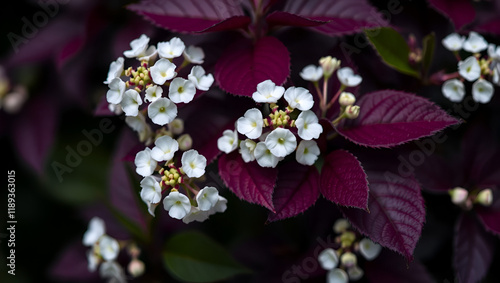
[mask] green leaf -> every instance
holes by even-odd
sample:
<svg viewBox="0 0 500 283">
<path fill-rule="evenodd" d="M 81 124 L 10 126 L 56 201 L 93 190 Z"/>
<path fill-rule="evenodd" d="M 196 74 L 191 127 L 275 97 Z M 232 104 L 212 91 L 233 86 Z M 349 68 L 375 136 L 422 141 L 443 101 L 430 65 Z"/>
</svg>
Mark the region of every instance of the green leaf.
<svg viewBox="0 0 500 283">
<path fill-rule="evenodd" d="M 432 32 L 423 39 L 423 47 L 422 58 L 423 74 L 427 74 L 428 71 L 432 63 L 435 47 L 435 34 L 436 33 Z"/>
<path fill-rule="evenodd" d="M 409 64 L 409 47 L 406 41 L 398 32 L 391 28 L 387 27 L 380 27 L 382 28 L 365 29 L 365 33 L 367 37 L 384 62 L 391 67 L 402 73 L 420 78 L 420 73 Z"/>
<path fill-rule="evenodd" d="M 169 273 L 173 276 L 183 281 L 192 282 L 210 282 L 222 280 L 236 275 L 250 272 L 249 270 L 234 260 L 230 254 L 220 245 L 202 233 L 192 231 L 178 234 L 172 237 L 165 245 L 163 253 L 163 262 Z"/>
</svg>

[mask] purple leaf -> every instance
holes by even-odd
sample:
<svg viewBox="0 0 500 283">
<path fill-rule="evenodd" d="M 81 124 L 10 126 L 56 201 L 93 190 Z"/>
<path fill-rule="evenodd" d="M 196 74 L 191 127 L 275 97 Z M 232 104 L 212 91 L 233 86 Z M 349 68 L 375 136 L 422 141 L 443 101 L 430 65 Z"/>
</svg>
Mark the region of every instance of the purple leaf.
<svg viewBox="0 0 500 283">
<path fill-rule="evenodd" d="M 277 39 L 273 37 L 265 37 L 258 40 L 254 45 L 250 39 L 242 39 L 230 45 L 218 61 L 215 67 L 215 78 L 223 90 L 237 95 L 250 96 L 256 91 L 257 84 L 268 79 L 272 80 L 277 85 L 282 85 L 286 80 L 290 71 L 290 57 L 287 48 Z"/>
<path fill-rule="evenodd" d="M 266 20 L 269 26 L 285 26 L 308 27 L 312 27 L 322 25 L 328 22 L 326 21 L 312 20 L 304 17 L 286 12 L 279 11 L 275 11 L 267 16 Z"/>
<path fill-rule="evenodd" d="M 477 205 L 475 209 L 479 217 L 480 222 L 483 224 L 486 230 L 499 236 L 500 236 L 500 191 L 498 190 L 493 190 L 493 204 L 489 207 L 485 207 Z"/>
<path fill-rule="evenodd" d="M 99 279 L 98 271 L 92 273 L 88 269 L 88 264 L 86 254 L 89 249 L 85 247 L 79 242 L 73 242 L 62 251 L 50 269 L 50 276 L 58 281 L 85 282 L 94 282 Z"/>
<path fill-rule="evenodd" d="M 168 1 L 154 0 L 144 0 L 139 3 L 130 5 L 127 8 L 133 11 L 151 21 L 155 24 L 163 28 L 178 32 L 196 33 L 238 29 L 247 27 L 250 22 L 250 17 L 244 16 L 239 2 L 229 0 L 215 1 L 175 0 Z"/>
<path fill-rule="evenodd" d="M 279 220 L 295 216 L 303 212 L 315 203 L 319 196 L 319 174 L 314 166 L 304 166 L 294 162 L 290 162 L 279 167 L 278 177 L 273 197 L 273 201 L 276 212 L 275 214 L 270 214 L 268 221 L 274 221 Z"/>
<path fill-rule="evenodd" d="M 340 207 L 341 210 L 350 221 L 355 228 L 374 241 L 405 256 L 410 262 L 413 258 L 412 254 L 420 236 L 425 218 L 425 209 L 418 182 L 412 178 L 403 179 L 394 174 L 389 175 L 389 171 L 384 172 L 380 171 L 371 172 L 367 172 L 370 185 L 368 209 L 370 213 L 357 209 Z"/>
<path fill-rule="evenodd" d="M 495 18 L 495 19 L 489 21 L 474 28 L 478 32 L 487 33 L 491 33 L 497 35 L 499 35 L 500 33 L 500 19 Z"/>
<path fill-rule="evenodd" d="M 313 29 L 331 36 L 335 36 L 355 33 L 367 28 L 373 27 L 386 26 L 387 24 L 380 13 L 365 0 L 344 0 L 334 1 L 312 0 L 296 0 L 292 1 L 288 1 L 283 11 L 306 18 L 313 21 L 329 21 L 326 24 L 314 27 Z"/>
<path fill-rule="evenodd" d="M 461 123 L 456 119 L 448 114 L 433 103 L 426 99 L 415 95 L 399 91 L 389 90 L 383 90 L 364 95 L 359 101 L 360 111 L 359 117 L 353 120 L 343 120 L 337 128 L 338 132 L 349 140 L 357 144 L 376 148 L 383 147 L 387 148 L 394 146 L 423 137 L 431 135 L 451 125 Z"/>
<path fill-rule="evenodd" d="M 355 156 L 344 150 L 335 150 L 326 157 L 321 171 L 320 188 L 322 194 L 329 200 L 339 205 L 359 208 L 364 210 L 368 210 L 368 193 L 369 189 L 366 175 L 360 163 Z"/>
<path fill-rule="evenodd" d="M 225 154 L 220 157 L 218 165 L 221 178 L 229 189 L 235 193 L 238 197 L 251 203 L 255 203 L 263 206 L 275 213 L 272 196 L 277 175 L 278 172 L 276 168 L 265 168 L 261 167 L 254 161 L 246 164 L 242 159 L 239 153 L 236 151 L 229 154 Z"/>
<path fill-rule="evenodd" d="M 109 177 L 109 198 L 112 205 L 121 213 L 136 224 L 145 231 L 146 227 L 146 224 L 138 205 L 146 205 L 139 201 L 138 192 L 136 188 L 139 184 L 132 184 L 129 172 L 135 172 L 135 166 L 127 167 L 130 165 L 122 160 L 138 142 L 135 134 L 130 129 L 125 129 L 120 136 L 118 140 L 118 144 L 113 158 L 112 165 Z"/>
<path fill-rule="evenodd" d="M 15 123 L 13 135 L 14 144 L 22 158 L 39 174 L 41 175 L 47 154 L 53 143 L 58 122 L 58 111 L 57 103 L 44 95 L 29 101 L 20 114 L 18 119 L 13 123 Z"/>
<path fill-rule="evenodd" d="M 469 0 L 429 0 L 430 5 L 438 11 L 449 18 L 454 23 L 456 30 L 460 29 L 465 25 L 473 21 L 475 17 L 475 11 L 473 6 Z"/>
<path fill-rule="evenodd" d="M 97 116 L 114 116 L 117 115 L 113 113 L 109 108 L 109 104 L 106 99 L 106 97 L 104 94 L 100 99 L 98 103 L 94 112 L 94 115 Z"/>
<path fill-rule="evenodd" d="M 488 234 L 478 222 L 473 215 L 464 213 L 460 215 L 455 227 L 454 250 L 454 259 L 453 261 L 459 282 L 477 282 L 483 278 L 488 270 L 494 254 L 495 248 L 495 239 L 493 235 Z"/>
<path fill-rule="evenodd" d="M 408 264 L 404 262 L 400 256 L 392 252 L 385 250 L 373 261 L 367 261 L 364 267 L 366 276 L 370 282 L 399 283 L 403 282 L 406 283 L 430 283 L 435 281 L 426 269 L 424 265 L 417 261 L 414 261 Z"/>
<path fill-rule="evenodd" d="M 70 59 L 76 55 L 82 48 L 86 42 L 86 39 L 84 35 L 77 35 L 74 37 L 65 44 L 56 58 L 56 65 L 60 68 Z"/>
</svg>

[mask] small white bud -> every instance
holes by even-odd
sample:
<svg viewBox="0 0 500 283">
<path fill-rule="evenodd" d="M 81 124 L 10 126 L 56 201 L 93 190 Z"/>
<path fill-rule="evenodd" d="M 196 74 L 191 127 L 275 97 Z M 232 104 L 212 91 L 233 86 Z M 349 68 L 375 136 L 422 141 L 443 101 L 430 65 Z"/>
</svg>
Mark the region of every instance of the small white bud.
<svg viewBox="0 0 500 283">
<path fill-rule="evenodd" d="M 481 191 L 480 191 L 475 201 L 478 203 L 479 203 L 484 206 L 490 206 L 492 203 L 493 199 L 492 190 L 490 189 L 485 189 Z"/>
<path fill-rule="evenodd" d="M 455 187 L 455 188 L 450 190 L 449 193 L 451 197 L 452 202 L 457 205 L 463 204 L 466 200 L 468 196 L 468 191 L 463 188 L 459 187 Z"/>
<path fill-rule="evenodd" d="M 348 92 L 342 92 L 339 97 L 339 104 L 342 106 L 347 106 L 352 105 L 356 102 L 356 98 L 355 97 L 352 93 Z"/>
<path fill-rule="evenodd" d="M 360 107 L 356 105 L 357 106 L 350 105 L 348 106 L 347 106 L 345 110 L 345 114 L 348 119 L 356 119 L 359 115 L 360 111 Z"/>
</svg>

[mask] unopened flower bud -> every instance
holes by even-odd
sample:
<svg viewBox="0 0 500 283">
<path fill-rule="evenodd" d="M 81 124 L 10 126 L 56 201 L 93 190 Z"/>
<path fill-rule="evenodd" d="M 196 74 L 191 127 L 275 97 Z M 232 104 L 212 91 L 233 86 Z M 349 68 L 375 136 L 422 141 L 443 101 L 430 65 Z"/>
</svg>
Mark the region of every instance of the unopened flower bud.
<svg viewBox="0 0 500 283">
<path fill-rule="evenodd" d="M 127 249 L 128 253 L 132 258 L 136 258 L 140 255 L 141 251 L 137 245 L 135 244 L 130 244 Z"/>
<path fill-rule="evenodd" d="M 360 111 L 360 107 L 358 106 L 352 105 L 348 105 L 350 106 L 346 106 L 345 113 L 346 117 L 349 119 L 356 119 L 359 115 Z"/>
<path fill-rule="evenodd" d="M 14 114 L 18 112 L 27 100 L 28 96 L 26 88 L 23 86 L 16 86 L 11 93 L 6 94 L 1 104 L 1 108 L 3 108 L 7 113 Z"/>
<path fill-rule="evenodd" d="M 333 229 L 335 233 L 340 234 L 344 232 L 348 229 L 350 228 L 350 224 L 348 220 L 343 218 L 339 219 L 334 223 Z"/>
<path fill-rule="evenodd" d="M 177 141 L 179 145 L 179 149 L 183 151 L 186 151 L 192 148 L 193 141 L 190 135 L 188 134 L 183 134 L 185 135 L 181 135 L 177 140 Z"/>
<path fill-rule="evenodd" d="M 352 93 L 348 92 L 342 92 L 339 97 L 339 104 L 342 106 L 347 106 L 352 105 L 356 102 L 356 98 L 355 97 Z"/>
<path fill-rule="evenodd" d="M 357 266 L 353 266 L 355 267 L 349 268 L 347 272 L 348 272 L 349 278 L 352 281 L 356 281 L 362 278 L 364 274 L 364 271 L 360 268 Z"/>
<path fill-rule="evenodd" d="M 479 203 L 484 206 L 490 206 L 492 203 L 493 198 L 491 189 L 485 189 L 479 192 L 475 201 L 475 202 Z"/>
<path fill-rule="evenodd" d="M 351 268 L 357 265 L 357 259 L 356 255 L 350 252 L 347 252 L 343 254 L 342 255 L 340 258 L 341 263 L 346 267 L 349 268 Z"/>
<path fill-rule="evenodd" d="M 181 119 L 177 118 L 168 124 L 169 131 L 170 130 L 173 134 L 178 135 L 182 134 L 184 130 L 184 121 Z"/>
<path fill-rule="evenodd" d="M 463 188 L 459 187 L 457 187 L 455 188 L 450 190 L 449 193 L 451 197 L 451 199 L 453 203 L 458 205 L 463 204 L 466 200 L 468 196 L 468 191 Z"/>
<path fill-rule="evenodd" d="M 128 266 L 128 271 L 133 277 L 137 277 L 141 276 L 144 272 L 145 271 L 145 267 L 144 263 L 140 260 L 136 259 L 132 259 Z"/>
<path fill-rule="evenodd" d="M 332 56 L 328 56 L 326 57 L 322 57 L 319 61 L 320 64 L 323 69 L 323 73 L 326 78 L 328 78 L 332 75 L 334 71 L 338 69 L 340 66 L 341 61 L 331 57 Z"/>
</svg>

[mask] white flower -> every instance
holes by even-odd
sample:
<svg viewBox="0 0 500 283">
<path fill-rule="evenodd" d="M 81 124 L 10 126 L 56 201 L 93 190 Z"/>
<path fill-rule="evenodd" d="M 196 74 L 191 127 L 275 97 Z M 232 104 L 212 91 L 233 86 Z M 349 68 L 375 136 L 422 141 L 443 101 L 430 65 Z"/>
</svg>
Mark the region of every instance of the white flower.
<svg viewBox="0 0 500 283">
<path fill-rule="evenodd" d="M 296 159 L 298 163 L 305 165 L 313 165 L 317 159 L 320 153 L 320 150 L 315 141 L 311 140 L 302 140 L 299 144 L 297 148 L 296 155 Z"/>
<path fill-rule="evenodd" d="M 172 132 L 175 135 L 179 135 L 183 133 L 184 131 L 184 122 L 182 119 L 178 118 L 177 118 L 168 124 L 168 130 Z"/>
<path fill-rule="evenodd" d="M 343 270 L 339 268 L 337 268 L 330 270 L 327 274 L 327 283 L 347 283 L 349 282 L 349 278 L 347 273 Z"/>
<path fill-rule="evenodd" d="M 153 102 L 159 98 L 161 98 L 162 97 L 163 89 L 162 87 L 156 85 L 152 85 L 146 89 L 145 96 L 145 101 Z"/>
<path fill-rule="evenodd" d="M 317 139 L 323 131 L 322 126 L 318 123 L 318 119 L 316 115 L 312 111 L 308 110 L 300 113 L 296 120 L 295 124 L 298 130 L 298 136 L 305 140 Z"/>
<path fill-rule="evenodd" d="M 481 78 L 480 78 L 473 84 L 472 89 L 472 95 L 474 100 L 479 103 L 488 103 L 491 99 L 493 95 L 494 91 L 493 85 L 488 81 Z"/>
<path fill-rule="evenodd" d="M 487 41 L 480 35 L 475 32 L 471 32 L 470 31 L 469 36 L 465 42 L 463 44 L 463 49 L 469 52 L 474 53 L 480 52 L 486 49 L 487 49 L 488 45 Z"/>
<path fill-rule="evenodd" d="M 316 66 L 311 64 L 303 68 L 303 69 L 300 74 L 301 78 L 307 81 L 315 82 L 320 80 L 323 75 L 323 68 L 320 66 Z"/>
<path fill-rule="evenodd" d="M 458 64 L 458 70 L 459 74 L 467 80 L 469 81 L 473 81 L 479 78 L 481 73 L 481 69 L 478 61 L 475 56 L 471 56 L 464 60 L 465 61 L 460 61 Z"/>
<path fill-rule="evenodd" d="M 139 106 L 142 105 L 142 100 L 140 95 L 137 91 L 133 89 L 129 89 L 124 93 L 121 104 L 122 108 L 125 113 L 126 116 L 137 116 L 139 111 Z"/>
<path fill-rule="evenodd" d="M 154 172 L 157 165 L 157 162 L 153 159 L 151 157 L 151 148 L 147 148 L 137 153 L 135 158 L 136 172 L 140 175 L 144 177 L 149 176 Z"/>
<path fill-rule="evenodd" d="M 138 57 L 138 60 L 143 61 L 150 61 L 155 60 L 158 54 L 156 47 L 152 45 L 147 48 L 147 50 Z"/>
<path fill-rule="evenodd" d="M 203 222 L 208 219 L 210 215 L 209 211 L 203 211 L 196 207 L 192 206 L 191 209 L 187 215 L 182 218 L 182 221 L 186 224 L 190 223 L 194 221 L 201 222 Z"/>
<path fill-rule="evenodd" d="M 212 74 L 205 75 L 206 73 L 202 66 L 194 66 L 191 70 L 189 76 L 188 74 L 188 79 L 195 84 L 196 88 L 203 91 L 207 91 L 212 85 L 214 81 L 214 78 Z"/>
<path fill-rule="evenodd" d="M 356 98 L 352 93 L 348 92 L 342 92 L 339 97 L 339 104 L 342 106 L 348 106 L 352 105 L 356 102 Z"/>
<path fill-rule="evenodd" d="M 363 238 L 359 243 L 360 252 L 363 256 L 365 259 L 370 261 L 376 258 L 380 253 L 382 248 L 379 244 L 375 243 L 369 239 L 367 238 Z"/>
<path fill-rule="evenodd" d="M 164 136 L 157 138 L 155 142 L 155 146 L 151 151 L 151 157 L 155 160 L 159 162 L 164 161 L 168 161 L 172 159 L 175 153 L 179 148 L 179 146 L 178 142 L 169 136 Z"/>
<path fill-rule="evenodd" d="M 451 51 L 457 51 L 461 49 L 462 49 L 465 39 L 465 37 L 460 35 L 456 33 L 452 33 L 447 36 L 442 40 L 442 44 L 443 44 L 445 48 Z"/>
<path fill-rule="evenodd" d="M 257 91 L 253 93 L 252 98 L 253 98 L 255 102 L 266 103 L 275 103 L 282 97 L 285 90 L 284 87 L 274 85 L 276 84 L 270 80 L 265 80 L 257 85 Z"/>
<path fill-rule="evenodd" d="M 336 70 L 340 67 L 341 61 L 336 58 L 332 58 L 331 56 L 328 56 L 320 58 L 319 63 L 323 69 L 323 73 L 326 78 L 329 78 L 333 73 Z"/>
<path fill-rule="evenodd" d="M 167 98 L 160 98 L 148 105 L 148 115 L 151 120 L 156 124 L 162 126 L 173 121 L 177 115 L 177 106 L 171 101 Z"/>
<path fill-rule="evenodd" d="M 353 70 L 349 67 L 345 67 L 340 69 L 337 71 L 337 76 L 340 82 L 344 85 L 350 87 L 354 87 L 360 84 L 362 80 L 361 76 L 357 75 L 354 74 Z"/>
<path fill-rule="evenodd" d="M 158 45 L 158 51 L 160 58 L 167 58 L 169 59 L 178 57 L 182 55 L 184 51 L 185 47 L 185 45 L 182 40 L 176 37 L 175 37 L 170 40 L 171 41 L 165 42 L 159 42 Z"/>
<path fill-rule="evenodd" d="M 160 204 L 158 203 L 154 204 L 150 202 L 144 202 L 146 203 L 148 208 L 148 212 L 154 217 L 155 217 L 155 211 L 156 207 Z"/>
<path fill-rule="evenodd" d="M 202 211 L 208 211 L 214 207 L 216 207 L 215 206 L 219 200 L 219 194 L 218 190 L 214 187 L 209 187 L 207 186 L 200 190 L 196 196 L 196 201 L 198 205 L 198 208 Z"/>
<path fill-rule="evenodd" d="M 94 252 L 93 250 L 90 250 L 88 251 L 87 252 L 88 269 L 90 272 L 94 272 L 96 269 L 99 262 L 99 258 L 98 257 Z"/>
<path fill-rule="evenodd" d="M 169 195 L 164 198 L 163 202 L 165 210 L 169 211 L 169 215 L 173 218 L 177 219 L 181 219 L 189 213 L 191 209 L 191 205 L 188 197 L 182 194 L 177 191 L 171 191 Z"/>
<path fill-rule="evenodd" d="M 302 111 L 310 110 L 314 104 L 313 96 L 311 94 L 307 89 L 300 87 L 291 87 L 286 90 L 286 91 L 284 95 L 285 100 L 286 100 L 290 107 L 298 109 Z"/>
<path fill-rule="evenodd" d="M 265 142 L 258 142 L 256 146 L 254 152 L 255 159 L 256 159 L 258 164 L 262 167 L 270 167 L 275 168 L 278 163 L 278 162 L 282 159 L 272 154 L 270 150 L 266 146 Z"/>
<path fill-rule="evenodd" d="M 278 157 L 284 157 L 293 152 L 297 146 L 297 141 L 295 136 L 290 130 L 281 128 L 276 128 L 266 137 L 265 141 L 266 147 L 270 150 L 272 154 Z"/>
<path fill-rule="evenodd" d="M 217 144 L 219 150 L 225 152 L 225 153 L 229 153 L 235 150 L 238 146 L 238 136 L 237 131 L 227 130 L 223 131 L 223 136 L 218 139 Z"/>
<path fill-rule="evenodd" d="M 192 178 L 196 178 L 200 177 L 205 173 L 205 169 L 207 161 L 205 157 L 199 154 L 197 150 L 191 149 L 191 150 L 184 152 L 181 159 L 182 169 L 188 177 Z"/>
<path fill-rule="evenodd" d="M 107 261 L 103 263 L 102 263 L 99 270 L 101 278 L 107 278 L 110 280 L 107 282 L 118 283 L 125 283 L 126 281 L 125 275 L 123 270 L 121 266 L 115 261 Z"/>
<path fill-rule="evenodd" d="M 130 128 L 131 128 L 139 134 L 140 140 L 142 142 L 146 141 L 151 135 L 152 133 L 151 126 L 146 123 L 144 115 L 140 112 L 139 112 L 137 116 L 129 116 L 125 118 L 125 121 Z"/>
<path fill-rule="evenodd" d="M 245 112 L 244 117 L 240 117 L 237 121 L 237 131 L 251 139 L 255 139 L 261 136 L 262 132 L 263 123 L 263 117 L 261 111 L 255 108 L 251 108 Z"/>
<path fill-rule="evenodd" d="M 493 44 L 489 44 L 488 49 L 488 55 L 492 60 L 496 61 L 500 61 L 500 46 L 495 47 L 495 45 Z"/>
<path fill-rule="evenodd" d="M 119 115 L 123 113 L 123 110 L 120 104 L 114 104 L 110 103 L 109 105 L 108 103 L 108 108 L 110 112 L 114 113 L 115 115 Z"/>
<path fill-rule="evenodd" d="M 133 49 L 123 52 L 124 56 L 128 58 L 132 58 L 144 56 L 150 39 L 149 37 L 143 34 L 137 39 L 134 39 L 134 40 L 130 42 L 130 47 Z"/>
<path fill-rule="evenodd" d="M 256 147 L 256 143 L 248 138 L 240 143 L 240 148 L 239 152 L 241 155 L 243 160 L 247 163 L 255 160 L 254 151 Z"/>
<path fill-rule="evenodd" d="M 107 92 L 106 96 L 107 102 L 113 104 L 117 104 L 121 103 L 123 95 L 125 91 L 126 85 L 121 79 L 117 77 L 112 80 L 111 81 L 108 86 L 109 86 L 109 90 Z"/>
<path fill-rule="evenodd" d="M 83 244 L 86 246 L 91 246 L 99 240 L 99 238 L 105 234 L 105 226 L 104 222 L 101 218 L 97 217 L 94 217 L 90 220 L 89 225 L 87 230 L 84 234 L 83 239 Z"/>
<path fill-rule="evenodd" d="M 362 278 L 364 274 L 364 271 L 360 268 L 357 266 L 353 266 L 347 270 L 348 276 L 350 281 L 356 281 Z"/>
<path fill-rule="evenodd" d="M 218 201 L 217 202 L 214 206 L 209 212 L 209 214 L 213 214 L 219 212 L 217 213 L 222 213 L 226 211 L 227 207 L 227 199 L 219 195 L 218 197 Z"/>
<path fill-rule="evenodd" d="M 146 176 L 140 183 L 140 185 L 142 189 L 140 193 L 141 199 L 146 203 L 150 203 L 155 204 L 160 202 L 161 196 L 161 188 L 159 183 L 155 178 L 151 176 Z"/>
<path fill-rule="evenodd" d="M 194 83 L 188 80 L 181 78 L 174 78 L 170 84 L 169 89 L 169 98 L 175 103 L 189 103 L 194 97 L 196 93 L 196 89 Z"/>
<path fill-rule="evenodd" d="M 197 64 L 203 64 L 205 55 L 202 48 L 194 46 L 191 45 L 185 49 L 183 54 L 185 59 L 186 60 L 192 63 Z"/>
<path fill-rule="evenodd" d="M 498 64 L 494 67 L 493 71 L 492 82 L 497 85 L 500 86 L 500 76 L 499 72 L 500 68 L 500 64 Z"/>
<path fill-rule="evenodd" d="M 116 259 L 120 250 L 120 248 L 117 240 L 113 238 L 106 235 L 104 235 L 100 238 L 99 243 L 99 249 L 100 253 L 104 260 L 109 261 Z"/>
<path fill-rule="evenodd" d="M 150 72 L 153 82 L 159 85 L 163 85 L 166 81 L 171 79 L 175 77 L 177 74 L 175 71 L 176 67 L 176 65 L 166 59 L 160 59 L 151 67 L 150 68 Z"/>
<path fill-rule="evenodd" d="M 465 91 L 463 82 L 457 79 L 452 79 L 447 81 L 442 85 L 442 89 L 443 95 L 451 101 L 454 102 L 461 102 L 465 94 Z"/>
<path fill-rule="evenodd" d="M 326 270 L 331 270 L 337 267 L 339 260 L 338 256 L 334 250 L 330 248 L 328 248 L 324 250 L 318 255 L 318 260 L 322 268 Z"/>
<path fill-rule="evenodd" d="M 108 72 L 107 79 L 104 83 L 104 84 L 108 84 L 114 79 L 120 77 L 124 69 L 124 59 L 123 57 L 119 57 L 116 61 L 113 61 L 110 65 Z"/>
</svg>

